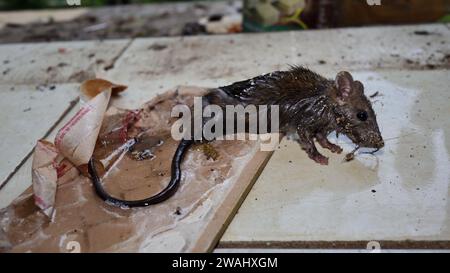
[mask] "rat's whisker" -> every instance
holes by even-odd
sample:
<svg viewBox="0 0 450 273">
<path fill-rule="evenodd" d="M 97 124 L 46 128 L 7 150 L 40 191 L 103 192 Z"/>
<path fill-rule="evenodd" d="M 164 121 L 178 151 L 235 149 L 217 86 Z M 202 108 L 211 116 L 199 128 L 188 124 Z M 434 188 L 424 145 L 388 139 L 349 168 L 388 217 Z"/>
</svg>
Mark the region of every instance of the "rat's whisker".
<svg viewBox="0 0 450 273">
<path fill-rule="evenodd" d="M 380 150 L 380 148 L 376 148 L 375 150 L 368 152 L 363 152 L 360 154 L 369 154 L 373 155 Z"/>
<path fill-rule="evenodd" d="M 385 138 L 384 141 L 385 142 L 398 139 L 404 137 L 417 133 L 415 132 L 410 132 L 410 133 L 398 136 L 397 137 Z"/>
</svg>

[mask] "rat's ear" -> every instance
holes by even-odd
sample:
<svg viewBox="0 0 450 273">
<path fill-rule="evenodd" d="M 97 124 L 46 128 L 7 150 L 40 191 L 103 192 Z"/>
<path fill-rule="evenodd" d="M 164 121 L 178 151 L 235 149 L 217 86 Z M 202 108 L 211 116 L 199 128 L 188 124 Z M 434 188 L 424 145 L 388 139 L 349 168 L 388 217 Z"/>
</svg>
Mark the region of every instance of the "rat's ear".
<svg viewBox="0 0 450 273">
<path fill-rule="evenodd" d="M 360 94 L 364 94 L 364 88 L 363 84 L 359 81 L 354 81 L 352 85 L 352 89 L 359 93 Z"/>
<path fill-rule="evenodd" d="M 335 81 L 335 84 L 337 92 L 337 96 L 342 99 L 346 99 L 347 98 L 351 95 L 353 87 L 353 79 L 350 73 L 346 71 L 342 71 L 337 74 Z"/>
</svg>

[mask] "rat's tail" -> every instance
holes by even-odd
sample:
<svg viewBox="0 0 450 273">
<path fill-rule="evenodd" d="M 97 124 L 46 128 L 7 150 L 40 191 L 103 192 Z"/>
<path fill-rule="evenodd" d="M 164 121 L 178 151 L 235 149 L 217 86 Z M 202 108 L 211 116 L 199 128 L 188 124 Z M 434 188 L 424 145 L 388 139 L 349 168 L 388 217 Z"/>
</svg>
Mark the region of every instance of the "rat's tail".
<svg viewBox="0 0 450 273">
<path fill-rule="evenodd" d="M 174 156 L 172 160 L 171 171 L 171 179 L 167 186 L 162 191 L 155 195 L 145 199 L 128 201 L 115 198 L 108 194 L 103 187 L 95 167 L 95 164 L 93 158 L 91 158 L 88 164 L 88 171 L 93 181 L 94 186 L 96 192 L 99 197 L 108 203 L 116 206 L 123 207 L 135 207 L 146 206 L 162 202 L 171 197 L 175 193 L 181 179 L 181 170 L 180 166 L 184 156 L 189 147 L 193 144 L 194 140 L 184 140 L 183 138 L 180 142 Z"/>
</svg>

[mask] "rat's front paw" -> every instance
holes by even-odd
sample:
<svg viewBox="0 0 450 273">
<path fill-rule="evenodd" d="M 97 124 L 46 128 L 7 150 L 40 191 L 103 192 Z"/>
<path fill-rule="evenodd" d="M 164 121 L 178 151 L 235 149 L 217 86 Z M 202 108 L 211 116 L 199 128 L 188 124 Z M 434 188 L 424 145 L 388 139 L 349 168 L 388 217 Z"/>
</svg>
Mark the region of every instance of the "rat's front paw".
<svg viewBox="0 0 450 273">
<path fill-rule="evenodd" d="M 328 158 L 324 156 L 319 153 L 311 155 L 310 154 L 310 158 L 315 161 L 315 162 L 320 164 L 323 165 L 328 165 Z"/>
<path fill-rule="evenodd" d="M 334 153 L 340 154 L 343 150 L 340 146 L 333 144 L 332 145 L 330 148 L 330 151 Z"/>
<path fill-rule="evenodd" d="M 322 147 L 326 149 L 329 149 L 331 152 L 340 154 L 343 150 L 340 146 L 337 145 L 332 143 L 325 137 L 321 134 L 317 134 L 316 137 L 317 140 Z"/>
</svg>

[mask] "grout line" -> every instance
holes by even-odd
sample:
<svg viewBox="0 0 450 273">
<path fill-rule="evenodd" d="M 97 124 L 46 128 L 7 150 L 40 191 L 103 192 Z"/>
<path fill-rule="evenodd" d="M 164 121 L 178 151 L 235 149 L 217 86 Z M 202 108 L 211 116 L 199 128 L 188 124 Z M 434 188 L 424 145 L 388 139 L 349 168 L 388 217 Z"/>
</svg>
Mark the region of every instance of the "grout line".
<svg viewBox="0 0 450 273">
<path fill-rule="evenodd" d="M 333 248 L 215 248 L 214 253 L 273 253 L 431 253 L 429 252 L 438 253 L 450 253 L 450 250 L 446 249 L 415 249 L 411 248 L 405 249 L 362 249 L 354 248 L 356 249 Z"/>
<path fill-rule="evenodd" d="M 40 139 L 44 139 L 48 137 L 52 132 L 55 129 L 74 107 L 78 102 L 79 101 L 79 97 L 77 97 L 77 98 L 71 101 L 70 101 L 69 105 L 55 122 Z M 0 185 L 0 190 L 4 189 L 3 188 L 12 178 L 32 155 L 34 151 L 34 147 L 19 163 Z"/>
<path fill-rule="evenodd" d="M 79 101 L 79 96 L 77 98 L 71 101 L 69 105 L 64 111 L 58 119 L 47 131 L 41 139 L 47 138 L 51 133 L 67 115 Z M 6 185 L 32 155 L 34 151 L 34 147 L 19 163 L 5 179 L 0 185 L 0 190 L 2 190 Z M 134 40 L 134 38 L 128 41 L 127 43 L 120 51 L 111 61 L 111 63 L 107 66 L 103 69 L 106 71 L 113 69 L 118 59 L 120 59 L 125 52 L 131 45 Z"/>
<path fill-rule="evenodd" d="M 34 147 L 19 163 L 13 170 L 5 179 L 0 185 L 0 191 L 2 190 L 5 185 L 6 187 L 6 185 L 11 179 L 19 170 L 25 163 L 30 157 L 34 150 Z"/>
<path fill-rule="evenodd" d="M 114 68 L 115 65 L 118 60 L 122 57 L 125 52 L 130 47 L 134 40 L 134 38 L 131 38 L 127 43 L 115 57 L 111 60 L 110 64 L 104 67 L 104 71 L 108 71 Z"/>
<path fill-rule="evenodd" d="M 47 131 L 42 138 L 44 139 L 48 137 L 55 128 L 56 130 L 56 128 L 75 106 L 79 101 L 80 98 L 78 97 L 69 102 L 69 105 L 64 111 L 58 119 Z"/>
<path fill-rule="evenodd" d="M 250 248 L 261 249 L 275 249 L 279 248 L 284 249 L 355 249 L 366 250 L 369 242 L 377 242 L 381 247 L 381 249 L 429 249 L 450 250 L 450 241 L 446 240 L 413 240 L 401 239 L 399 240 L 381 240 L 377 241 L 365 240 L 355 240 L 351 241 L 347 240 L 337 241 L 330 240 L 330 241 L 266 241 L 263 240 L 259 241 L 254 240 L 252 241 L 230 241 L 220 242 L 216 248 L 217 249 L 246 249 Z"/>
</svg>

